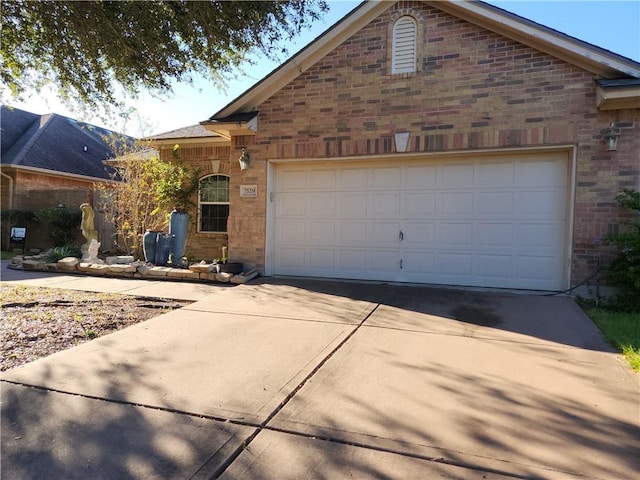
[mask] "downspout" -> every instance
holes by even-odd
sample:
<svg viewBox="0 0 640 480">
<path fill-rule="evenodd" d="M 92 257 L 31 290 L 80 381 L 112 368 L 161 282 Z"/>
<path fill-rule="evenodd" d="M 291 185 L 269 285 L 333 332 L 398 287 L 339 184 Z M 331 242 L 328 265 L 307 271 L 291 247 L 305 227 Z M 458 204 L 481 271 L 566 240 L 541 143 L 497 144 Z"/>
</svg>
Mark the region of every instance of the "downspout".
<svg viewBox="0 0 640 480">
<path fill-rule="evenodd" d="M 0 172 L 0 175 L 7 178 L 9 182 L 8 203 L 9 203 L 8 208 L 10 211 L 13 207 L 13 191 L 14 181 L 12 177 L 7 174 L 3 172 Z"/>
</svg>

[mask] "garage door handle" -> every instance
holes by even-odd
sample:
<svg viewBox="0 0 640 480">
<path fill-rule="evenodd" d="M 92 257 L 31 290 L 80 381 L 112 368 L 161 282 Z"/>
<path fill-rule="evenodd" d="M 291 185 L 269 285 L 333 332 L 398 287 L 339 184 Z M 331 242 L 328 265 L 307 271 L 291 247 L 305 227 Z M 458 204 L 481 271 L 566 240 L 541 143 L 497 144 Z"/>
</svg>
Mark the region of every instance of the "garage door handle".
<svg viewBox="0 0 640 480">
<path fill-rule="evenodd" d="M 399 240 L 402 241 L 403 241 L 404 237 L 404 234 L 402 230 L 400 230 L 399 233 Z"/>
<path fill-rule="evenodd" d="M 403 269 L 403 259 L 400 259 L 400 269 Z"/>
</svg>

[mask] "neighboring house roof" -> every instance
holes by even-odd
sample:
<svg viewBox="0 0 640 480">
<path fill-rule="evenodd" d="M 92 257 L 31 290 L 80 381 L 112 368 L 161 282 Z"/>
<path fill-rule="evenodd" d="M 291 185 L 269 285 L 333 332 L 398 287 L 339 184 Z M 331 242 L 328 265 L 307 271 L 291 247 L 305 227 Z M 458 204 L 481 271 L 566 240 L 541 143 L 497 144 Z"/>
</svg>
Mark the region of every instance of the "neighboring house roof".
<svg viewBox="0 0 640 480">
<path fill-rule="evenodd" d="M 145 139 L 152 145 L 170 145 L 189 140 L 189 143 L 217 143 L 228 142 L 228 140 L 220 136 L 218 133 L 208 130 L 204 126 L 197 124 L 158 134 Z"/>
<path fill-rule="evenodd" d="M 2 105 L 0 112 L 1 165 L 18 168 L 105 180 L 112 179 L 103 162 L 114 155 L 107 139 L 113 134 L 130 143 L 133 139 L 108 130 L 56 114 L 39 115 Z"/>
<path fill-rule="evenodd" d="M 559 58 L 604 78 L 612 79 L 627 78 L 640 78 L 640 63 L 570 36 L 481 1 L 425 0 L 425 3 L 450 14 Z M 223 108 L 201 124 L 213 127 L 238 122 L 238 114 L 252 112 L 275 92 L 299 76 L 331 51 L 392 6 L 394 2 L 374 0 L 365 0 L 336 24 L 251 88 Z"/>
</svg>

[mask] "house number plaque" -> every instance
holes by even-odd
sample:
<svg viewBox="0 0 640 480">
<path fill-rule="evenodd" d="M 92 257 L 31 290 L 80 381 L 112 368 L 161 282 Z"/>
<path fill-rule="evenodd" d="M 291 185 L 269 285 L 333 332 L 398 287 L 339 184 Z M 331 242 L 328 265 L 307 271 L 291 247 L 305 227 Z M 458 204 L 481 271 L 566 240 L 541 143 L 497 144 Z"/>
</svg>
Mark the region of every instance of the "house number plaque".
<svg viewBox="0 0 640 480">
<path fill-rule="evenodd" d="M 240 185 L 240 197 L 249 198 L 253 198 L 257 197 L 257 185 Z"/>
</svg>

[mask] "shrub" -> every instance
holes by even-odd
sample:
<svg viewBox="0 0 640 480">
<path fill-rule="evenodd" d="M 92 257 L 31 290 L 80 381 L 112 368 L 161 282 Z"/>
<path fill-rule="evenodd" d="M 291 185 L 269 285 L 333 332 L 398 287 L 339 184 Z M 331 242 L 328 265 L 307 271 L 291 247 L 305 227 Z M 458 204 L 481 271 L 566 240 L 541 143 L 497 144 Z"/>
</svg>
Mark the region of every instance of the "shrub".
<svg viewBox="0 0 640 480">
<path fill-rule="evenodd" d="M 607 242 L 618 246 L 618 255 L 611 263 L 608 275 L 620 289 L 620 293 L 616 299 L 617 306 L 622 309 L 640 311 L 640 221 L 636 221 L 626 225 L 625 229 L 621 232 L 607 236 Z M 640 215 L 640 192 L 633 190 L 624 190 L 617 195 L 617 202 L 619 206 L 634 210 Z"/>
<path fill-rule="evenodd" d="M 81 258 L 82 256 L 81 247 L 74 245 L 67 245 L 60 247 L 55 247 L 49 251 L 46 258 L 47 262 L 51 263 L 55 263 L 64 258 L 68 257 L 72 257 Z"/>
<path fill-rule="evenodd" d="M 77 238 L 80 231 L 80 226 L 82 218 L 82 213 L 80 209 L 64 207 L 48 207 L 36 211 L 34 215 L 36 220 L 47 228 L 48 235 L 53 244 L 58 246 L 71 244 Z"/>
</svg>

